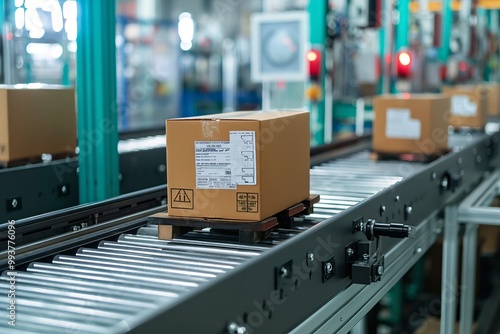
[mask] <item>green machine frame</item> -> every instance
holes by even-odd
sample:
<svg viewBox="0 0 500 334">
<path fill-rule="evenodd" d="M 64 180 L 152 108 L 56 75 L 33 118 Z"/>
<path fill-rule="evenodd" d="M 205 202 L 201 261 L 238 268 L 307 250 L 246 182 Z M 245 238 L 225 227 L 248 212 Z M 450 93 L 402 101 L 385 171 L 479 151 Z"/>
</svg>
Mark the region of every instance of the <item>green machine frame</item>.
<svg viewBox="0 0 500 334">
<path fill-rule="evenodd" d="M 77 87 L 78 133 L 79 159 L 79 178 L 80 202 L 84 203 L 97 201 L 119 195 L 119 158 L 117 149 L 118 139 L 117 99 L 116 78 L 116 48 L 115 44 L 116 26 L 116 6 L 115 1 L 103 1 L 79 0 L 77 65 Z"/>
<path fill-rule="evenodd" d="M 314 135 L 313 133 L 314 144 L 321 145 L 325 143 L 325 97 L 324 99 L 325 73 L 326 69 L 325 62 L 325 52 L 324 45 L 326 37 L 326 18 L 328 2 L 327 0 L 310 0 L 308 6 L 310 29 L 310 42 L 313 47 L 321 46 L 322 58 L 321 73 L 318 81 L 323 93 L 321 98 L 315 105 L 316 111 L 316 117 L 311 118 L 311 129 L 316 129 Z M 310 106 L 311 109 L 314 106 Z"/>
</svg>

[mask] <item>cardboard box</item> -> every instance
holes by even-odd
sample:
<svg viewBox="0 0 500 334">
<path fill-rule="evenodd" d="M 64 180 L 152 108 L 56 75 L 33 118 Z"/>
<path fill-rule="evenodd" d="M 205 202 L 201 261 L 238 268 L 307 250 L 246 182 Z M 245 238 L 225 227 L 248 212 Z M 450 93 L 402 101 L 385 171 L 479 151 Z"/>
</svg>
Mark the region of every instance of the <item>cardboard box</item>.
<svg viewBox="0 0 500 334">
<path fill-rule="evenodd" d="M 446 86 L 441 90 L 451 98 L 451 108 L 450 125 L 456 128 L 463 127 L 484 128 L 487 122 L 488 114 L 488 95 L 486 87 L 483 85 L 461 85 L 457 86 Z"/>
<path fill-rule="evenodd" d="M 407 94 L 405 95 L 382 95 L 374 98 L 374 113 L 373 150 L 380 153 L 397 154 L 405 153 L 431 155 L 439 155 L 448 150 L 448 121 L 450 105 L 449 97 L 439 94 Z"/>
<path fill-rule="evenodd" d="M 308 198 L 309 194 L 310 143 L 309 120 L 309 112 L 271 111 L 273 112 L 240 112 L 166 120 L 167 153 L 168 213 L 172 216 L 212 218 L 257 221 L 264 219 Z"/>
<path fill-rule="evenodd" d="M 19 86 L 10 86 L 0 85 L 0 161 L 5 162 L 29 158 L 38 157 L 45 153 L 50 154 L 74 153 L 76 146 L 76 125 L 75 92 L 73 88 L 45 85 L 40 88 L 29 88 L 25 85 Z"/>
<path fill-rule="evenodd" d="M 487 91 L 488 99 L 488 115 L 491 116 L 500 116 L 500 85 L 499 83 L 495 83 L 489 82 L 491 83 L 485 83 L 485 87 Z"/>
</svg>

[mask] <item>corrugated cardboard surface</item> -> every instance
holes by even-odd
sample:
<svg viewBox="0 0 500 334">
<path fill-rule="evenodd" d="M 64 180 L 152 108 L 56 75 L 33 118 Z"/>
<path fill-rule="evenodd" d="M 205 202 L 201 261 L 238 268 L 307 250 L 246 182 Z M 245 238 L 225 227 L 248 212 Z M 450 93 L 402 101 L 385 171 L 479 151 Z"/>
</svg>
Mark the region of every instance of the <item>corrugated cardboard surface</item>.
<svg viewBox="0 0 500 334">
<path fill-rule="evenodd" d="M 488 99 L 488 115 L 491 116 L 500 116 L 500 84 L 496 83 L 487 83 L 486 82 L 485 87 L 487 89 Z"/>
<path fill-rule="evenodd" d="M 33 88 L 16 88 L 5 86 L 0 86 L 0 161 L 9 161 L 40 156 L 45 153 L 56 154 L 74 152 L 76 147 L 76 126 L 75 93 L 73 88 L 54 88 L 46 87 L 37 89 Z M 7 146 L 6 150 L 2 150 L 3 145 Z"/>
<path fill-rule="evenodd" d="M 447 132 L 450 103 L 450 99 L 444 95 L 438 94 L 413 94 L 408 97 L 403 97 L 392 95 L 387 95 L 379 96 L 374 99 L 374 109 L 375 115 L 373 141 L 373 148 L 375 152 L 395 154 L 404 153 L 422 154 L 427 155 L 440 154 L 448 148 L 448 130 Z M 421 126 L 420 139 L 392 138 L 386 137 L 386 128 L 387 120 L 386 115 L 388 109 L 409 109 L 411 119 L 416 119 L 420 121 Z"/>
<path fill-rule="evenodd" d="M 167 120 L 167 161 L 168 203 L 169 215 L 176 216 L 229 219 L 259 221 L 309 197 L 309 112 L 297 112 L 274 111 L 261 113 L 250 112 L 212 115 L 200 117 Z M 255 131 L 257 179 L 256 185 L 238 185 L 236 189 L 196 189 L 195 141 L 230 141 L 229 131 Z M 250 201 L 255 205 L 251 212 L 242 212 L 238 201 L 243 196 L 243 201 Z"/>
<path fill-rule="evenodd" d="M 7 109 L 7 91 L 3 90 L 0 90 L 0 161 L 8 161 L 9 153 L 9 143 L 8 139 L 9 135 L 9 119 Z"/>
<path fill-rule="evenodd" d="M 486 125 L 488 116 L 488 109 L 489 99 L 487 91 L 484 85 L 464 85 L 460 86 L 444 86 L 442 89 L 443 93 L 451 97 L 454 95 L 463 95 L 468 96 L 471 102 L 477 103 L 477 111 L 476 115 L 471 117 L 452 115 L 450 117 L 450 124 L 456 128 L 463 127 L 467 127 L 482 128 Z"/>
</svg>

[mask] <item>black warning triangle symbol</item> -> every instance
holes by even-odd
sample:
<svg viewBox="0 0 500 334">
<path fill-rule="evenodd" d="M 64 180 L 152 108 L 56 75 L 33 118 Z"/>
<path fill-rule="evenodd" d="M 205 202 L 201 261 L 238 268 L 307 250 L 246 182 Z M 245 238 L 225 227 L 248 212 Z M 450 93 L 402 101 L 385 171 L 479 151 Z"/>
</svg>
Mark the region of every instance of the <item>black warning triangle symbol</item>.
<svg viewBox="0 0 500 334">
<path fill-rule="evenodd" d="M 174 202 L 185 203 L 191 203 L 191 200 L 188 195 L 186 191 L 182 189 L 180 190 L 179 190 L 174 198 Z"/>
</svg>

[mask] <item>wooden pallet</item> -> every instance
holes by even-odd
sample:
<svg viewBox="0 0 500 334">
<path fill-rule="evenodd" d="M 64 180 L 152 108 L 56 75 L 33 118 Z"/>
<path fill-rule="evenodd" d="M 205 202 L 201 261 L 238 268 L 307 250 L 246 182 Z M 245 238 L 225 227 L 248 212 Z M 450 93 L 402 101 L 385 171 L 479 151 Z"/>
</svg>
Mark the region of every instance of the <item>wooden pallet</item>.
<svg viewBox="0 0 500 334">
<path fill-rule="evenodd" d="M 13 160 L 7 161 L 0 161 L 0 168 L 9 168 L 22 166 L 32 164 L 42 163 L 43 161 L 41 154 L 40 156 L 32 157 L 28 157 L 20 159 Z M 53 154 L 51 155 L 52 157 L 50 161 L 52 161 L 70 158 L 77 156 L 73 153 L 74 154 L 68 153 L 61 153 L 59 154 Z"/>
<path fill-rule="evenodd" d="M 485 131 L 485 127 L 473 127 L 464 126 L 460 127 L 455 127 L 453 130 L 454 133 L 461 134 L 469 134 L 467 133 L 474 134 L 483 134 Z"/>
<path fill-rule="evenodd" d="M 320 198 L 319 195 L 311 195 L 308 199 L 292 206 L 270 217 L 258 222 L 250 221 L 211 219 L 169 216 L 167 212 L 158 213 L 148 217 L 148 222 L 154 224 L 158 224 L 158 238 L 164 240 L 170 240 L 196 229 L 211 228 L 211 229 L 237 232 L 240 243 L 249 244 L 257 243 L 267 238 L 276 227 L 290 228 L 293 222 L 293 218 L 302 215 L 307 215 L 312 213 L 314 204 L 318 203 Z"/>
<path fill-rule="evenodd" d="M 431 162 L 446 154 L 450 152 L 450 150 L 446 150 L 441 152 L 441 154 L 434 154 L 430 155 L 415 153 L 390 153 L 376 152 L 374 151 L 370 152 L 370 159 L 374 161 L 381 161 L 394 160 L 410 162 L 422 162 L 426 163 Z"/>
</svg>

